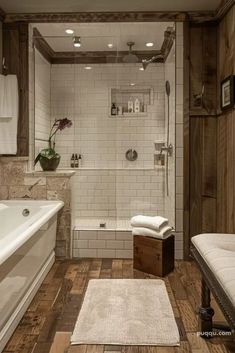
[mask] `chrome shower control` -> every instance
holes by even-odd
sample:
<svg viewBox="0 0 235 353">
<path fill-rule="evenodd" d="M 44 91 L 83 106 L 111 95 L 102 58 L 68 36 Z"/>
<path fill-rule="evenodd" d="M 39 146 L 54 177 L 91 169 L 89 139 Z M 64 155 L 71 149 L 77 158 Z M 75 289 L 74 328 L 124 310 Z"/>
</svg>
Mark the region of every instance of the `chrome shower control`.
<svg viewBox="0 0 235 353">
<path fill-rule="evenodd" d="M 161 154 L 164 152 L 168 152 L 166 153 L 171 157 L 173 153 L 173 146 L 174 145 L 170 144 L 167 146 L 161 147 L 160 155 Z"/>
<path fill-rule="evenodd" d="M 134 161 L 138 158 L 138 154 L 136 150 L 129 149 L 129 151 L 128 149 L 125 155 L 127 160 L 130 161 Z"/>
<path fill-rule="evenodd" d="M 27 217 L 30 213 L 29 209 L 25 209 L 22 211 L 22 215 L 25 217 Z"/>
</svg>

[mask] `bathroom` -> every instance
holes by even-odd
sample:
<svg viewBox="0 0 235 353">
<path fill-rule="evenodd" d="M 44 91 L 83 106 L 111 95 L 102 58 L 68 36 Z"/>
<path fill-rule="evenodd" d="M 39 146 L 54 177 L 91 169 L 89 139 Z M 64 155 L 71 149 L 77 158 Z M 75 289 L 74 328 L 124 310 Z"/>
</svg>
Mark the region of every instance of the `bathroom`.
<svg viewBox="0 0 235 353">
<path fill-rule="evenodd" d="M 234 329 L 234 289 L 230 287 L 222 293 L 222 289 L 199 251 L 201 238 L 217 241 L 220 232 L 224 237 L 220 250 L 232 251 L 226 260 L 230 267 L 235 248 L 230 238 L 234 233 L 234 108 L 233 95 L 226 90 L 233 90 L 234 66 L 234 4 L 230 1 L 170 1 L 160 2 L 137 0 L 135 12 L 130 2 L 109 3 L 105 0 L 100 3 L 64 1 L 47 3 L 25 0 L 21 2 L 0 0 L 0 130 L 0 295 L 2 299 L 0 326 L 0 352 L 67 353 L 140 353 L 213 352 L 234 353 L 233 337 L 203 340 L 201 333 L 211 334 L 212 329 L 203 320 L 227 323 Z M 160 217 L 170 235 L 156 235 L 156 230 L 166 229 L 157 224 L 153 234 L 150 226 L 134 225 L 138 217 L 151 220 Z M 223 268 L 226 287 L 235 277 Z M 209 286 L 214 296 L 210 304 Z M 155 328 L 149 336 L 148 326 Z M 152 288 L 151 280 L 160 287 Z M 232 290 L 232 303 L 227 293 Z M 163 334 L 166 321 L 167 336 Z"/>
</svg>

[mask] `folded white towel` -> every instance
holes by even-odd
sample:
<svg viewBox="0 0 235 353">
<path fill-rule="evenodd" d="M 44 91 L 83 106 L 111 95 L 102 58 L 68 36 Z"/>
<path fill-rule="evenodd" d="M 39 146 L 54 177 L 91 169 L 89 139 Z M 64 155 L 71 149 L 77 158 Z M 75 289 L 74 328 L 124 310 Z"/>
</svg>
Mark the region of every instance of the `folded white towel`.
<svg viewBox="0 0 235 353">
<path fill-rule="evenodd" d="M 171 235 L 173 231 L 172 227 L 168 226 L 165 226 L 159 231 L 158 232 L 148 228 L 138 227 L 133 228 L 132 230 L 132 234 L 135 235 L 147 236 L 156 238 L 160 239 L 164 239 Z"/>
<path fill-rule="evenodd" d="M 168 224 L 168 219 L 165 218 L 160 216 L 153 216 L 155 217 L 139 215 L 137 216 L 132 217 L 131 222 L 132 227 L 139 227 L 148 228 L 152 229 L 156 231 L 160 231 L 161 229 L 162 228 Z"/>
</svg>

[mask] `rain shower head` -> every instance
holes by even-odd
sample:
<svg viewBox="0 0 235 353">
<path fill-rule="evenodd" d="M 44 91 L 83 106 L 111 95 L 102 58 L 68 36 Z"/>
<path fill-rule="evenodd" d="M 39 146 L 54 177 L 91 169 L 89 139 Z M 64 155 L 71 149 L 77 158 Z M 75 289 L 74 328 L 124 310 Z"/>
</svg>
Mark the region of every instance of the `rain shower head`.
<svg viewBox="0 0 235 353">
<path fill-rule="evenodd" d="M 158 54 L 158 55 L 151 57 L 153 58 L 147 59 L 143 59 L 142 62 L 142 66 L 145 71 L 146 69 L 147 68 L 149 64 L 154 62 L 158 59 L 163 59 L 163 55 L 162 54 Z"/>
<path fill-rule="evenodd" d="M 129 63 L 136 63 L 140 60 L 138 58 L 134 53 L 133 55 L 132 48 L 135 44 L 135 42 L 127 42 L 127 46 L 129 47 L 129 51 L 127 55 L 124 56 L 122 60 L 124 61 L 122 62 Z"/>
</svg>

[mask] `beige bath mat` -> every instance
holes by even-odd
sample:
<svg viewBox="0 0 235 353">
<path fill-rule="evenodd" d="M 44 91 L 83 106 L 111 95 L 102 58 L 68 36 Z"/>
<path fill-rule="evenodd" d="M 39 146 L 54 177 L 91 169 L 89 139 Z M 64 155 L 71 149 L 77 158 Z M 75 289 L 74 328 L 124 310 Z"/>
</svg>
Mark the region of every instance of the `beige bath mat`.
<svg viewBox="0 0 235 353">
<path fill-rule="evenodd" d="M 175 346 L 179 345 L 179 333 L 172 309 L 165 286 L 164 281 L 151 279 L 100 279 L 98 280 L 90 280 L 81 310 L 79 314 L 71 340 L 71 344 L 92 344 L 127 345 L 146 345 L 169 346 Z"/>
</svg>

